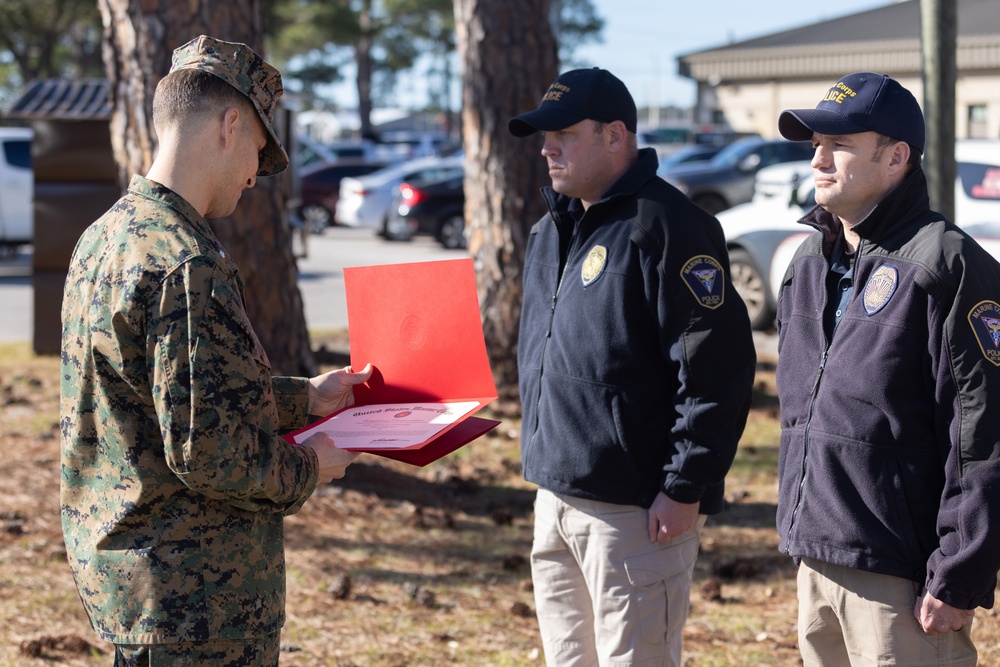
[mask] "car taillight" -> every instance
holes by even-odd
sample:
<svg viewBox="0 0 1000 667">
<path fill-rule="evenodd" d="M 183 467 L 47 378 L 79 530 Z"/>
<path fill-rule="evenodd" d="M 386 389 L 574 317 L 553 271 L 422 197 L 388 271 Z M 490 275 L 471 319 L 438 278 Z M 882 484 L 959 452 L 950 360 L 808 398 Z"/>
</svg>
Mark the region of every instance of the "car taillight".
<svg viewBox="0 0 1000 667">
<path fill-rule="evenodd" d="M 418 203 L 423 197 L 421 191 L 406 183 L 402 183 L 400 186 L 400 193 L 403 205 L 410 207 L 412 207 Z"/>
</svg>

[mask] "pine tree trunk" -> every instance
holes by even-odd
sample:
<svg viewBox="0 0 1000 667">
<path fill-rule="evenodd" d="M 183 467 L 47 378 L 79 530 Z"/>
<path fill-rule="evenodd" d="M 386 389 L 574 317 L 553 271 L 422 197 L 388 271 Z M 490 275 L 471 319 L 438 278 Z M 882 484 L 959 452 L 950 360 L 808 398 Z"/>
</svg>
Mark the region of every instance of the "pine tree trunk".
<svg viewBox="0 0 1000 667">
<path fill-rule="evenodd" d="M 463 66 L 463 141 L 466 154 L 465 211 L 470 252 L 475 258 L 484 334 L 501 400 L 517 399 L 517 336 L 522 298 L 522 274 L 526 239 L 532 225 L 545 213 L 545 205 L 537 190 L 548 181 L 545 161 L 539 154 L 541 143 L 538 138 L 516 139 L 507 130 L 509 118 L 536 107 L 547 87 L 557 75 L 557 49 L 549 21 L 549 0 L 454 0 L 458 50 Z"/>
<path fill-rule="evenodd" d="M 156 137 L 152 122 L 152 100 L 157 82 L 169 71 L 173 49 L 202 34 L 248 44 L 263 55 L 259 0 L 232 0 L 224 3 L 211 0 L 167 0 L 153 3 L 140 0 L 98 0 L 104 24 L 103 57 L 111 84 L 113 111 L 111 125 L 112 144 L 123 189 L 133 174 L 146 174 L 156 151 Z M 289 177 L 287 172 L 279 176 L 258 179 L 255 188 L 245 192 L 233 216 L 211 221 L 215 231 L 240 268 L 245 287 L 248 312 L 257 333 L 270 358 L 275 374 L 314 374 L 315 364 L 309 342 L 301 296 L 297 283 L 298 272 L 293 255 L 285 207 Z"/>
</svg>

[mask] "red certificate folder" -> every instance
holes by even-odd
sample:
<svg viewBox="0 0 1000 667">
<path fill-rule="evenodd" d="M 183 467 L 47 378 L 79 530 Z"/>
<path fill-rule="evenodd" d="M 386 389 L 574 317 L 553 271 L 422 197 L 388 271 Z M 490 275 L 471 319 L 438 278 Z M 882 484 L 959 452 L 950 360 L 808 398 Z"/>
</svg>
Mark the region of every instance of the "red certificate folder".
<svg viewBox="0 0 1000 667">
<path fill-rule="evenodd" d="M 499 421 L 470 416 L 498 397 L 484 343 L 472 258 L 463 259 L 344 268 L 352 367 L 359 369 L 369 362 L 376 368 L 369 382 L 354 388 L 355 406 L 408 403 L 475 402 L 478 406 L 427 441 L 403 448 L 381 447 L 361 450 L 421 467 L 456 450 L 497 426 Z M 314 424 L 288 437 L 314 428 Z"/>
</svg>

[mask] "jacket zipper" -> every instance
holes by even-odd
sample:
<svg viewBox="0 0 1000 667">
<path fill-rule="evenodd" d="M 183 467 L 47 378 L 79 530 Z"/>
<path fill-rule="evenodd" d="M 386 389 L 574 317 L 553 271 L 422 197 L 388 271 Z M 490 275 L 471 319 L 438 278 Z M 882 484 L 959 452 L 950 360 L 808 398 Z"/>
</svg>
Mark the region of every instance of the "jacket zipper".
<svg viewBox="0 0 1000 667">
<path fill-rule="evenodd" d="M 841 322 L 837 321 L 834 325 L 821 356 L 818 370 L 812 388 L 806 422 L 803 435 L 803 453 L 801 471 L 795 503 L 790 521 L 785 549 L 785 554 L 789 554 L 792 537 L 801 505 L 803 495 L 809 449 L 809 435 L 815 405 L 822 378 L 836 332 Z M 862 239 L 859 245 L 855 259 L 854 267 L 856 272 L 858 263 L 862 255 L 864 240 Z M 852 290 L 853 290 L 849 304 L 857 298 L 856 280 Z M 823 307 L 824 314 L 829 300 L 829 293 Z"/>
<path fill-rule="evenodd" d="M 551 298 L 549 320 L 547 325 L 540 359 L 539 378 L 539 392 L 536 400 L 534 420 L 531 431 L 532 441 L 537 433 L 538 425 L 540 420 L 539 411 L 542 395 L 542 378 L 544 374 L 546 353 L 548 342 L 551 336 L 555 310 L 561 288 L 576 247 L 578 238 L 578 224 L 574 224 L 566 259 L 559 276 L 555 290 Z M 526 451 L 529 453 L 533 450 L 529 447 Z M 524 466 L 527 467 L 527 459 Z"/>
</svg>

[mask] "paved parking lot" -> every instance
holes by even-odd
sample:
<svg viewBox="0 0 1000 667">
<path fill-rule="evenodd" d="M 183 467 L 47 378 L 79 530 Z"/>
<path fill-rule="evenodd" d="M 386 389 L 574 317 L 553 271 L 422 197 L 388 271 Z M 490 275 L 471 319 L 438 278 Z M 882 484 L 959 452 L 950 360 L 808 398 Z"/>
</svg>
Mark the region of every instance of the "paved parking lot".
<svg viewBox="0 0 1000 667">
<path fill-rule="evenodd" d="M 308 257 L 299 260 L 300 275 L 299 286 L 302 294 L 308 327 L 314 331 L 347 328 L 347 318 L 343 276 L 343 267 L 456 258 L 467 256 L 463 250 L 447 250 L 428 237 L 416 237 L 412 242 L 388 242 L 375 235 L 370 229 L 329 228 L 321 235 L 312 235 L 308 242 Z M 31 257 L 29 252 L 23 252 L 12 258 L 0 257 L 0 342 L 30 341 L 32 337 L 33 292 L 31 286 Z M 776 356 L 776 337 L 769 334 L 755 334 L 759 355 Z"/>
<path fill-rule="evenodd" d="M 347 320 L 343 276 L 343 267 L 405 262 L 427 261 L 466 256 L 464 251 L 447 250 L 428 237 L 416 237 L 412 242 L 388 242 L 375 235 L 371 229 L 329 228 L 323 234 L 310 236 L 308 243 L 308 256 L 299 260 L 300 276 L 299 285 L 303 298 L 307 323 L 311 330 L 324 330 L 346 328 Z M 0 342 L 31 341 L 33 332 L 33 293 L 31 285 L 31 256 L 29 248 L 14 257 L 0 256 Z"/>
</svg>

